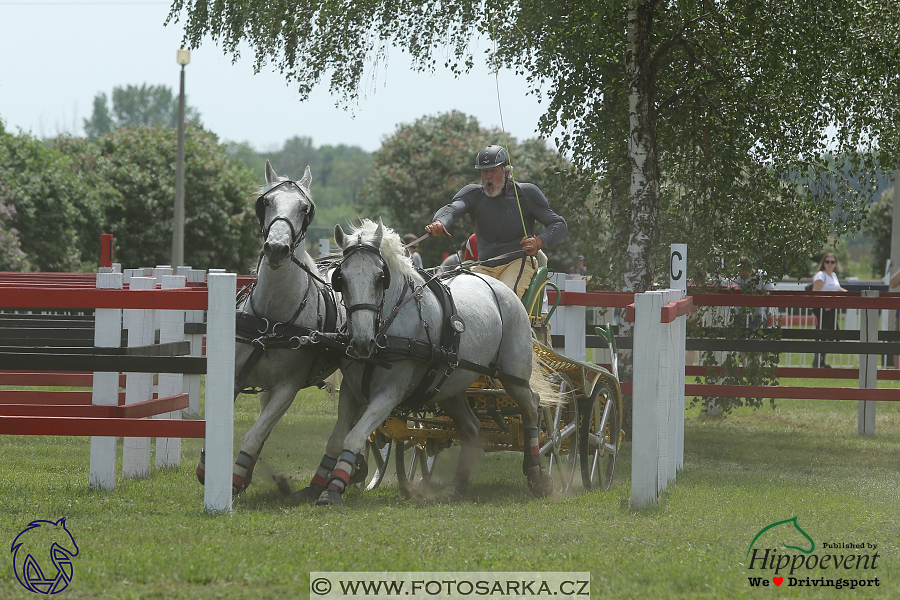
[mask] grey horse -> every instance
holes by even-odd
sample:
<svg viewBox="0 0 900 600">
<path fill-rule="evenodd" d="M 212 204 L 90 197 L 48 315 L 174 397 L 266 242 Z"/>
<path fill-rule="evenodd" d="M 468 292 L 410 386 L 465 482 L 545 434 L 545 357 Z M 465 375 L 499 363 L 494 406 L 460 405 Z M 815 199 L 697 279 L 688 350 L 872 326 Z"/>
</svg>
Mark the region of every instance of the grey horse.
<svg viewBox="0 0 900 600">
<path fill-rule="evenodd" d="M 343 327 L 344 312 L 301 242 L 314 216 L 315 208 L 310 191 L 311 173 L 308 165 L 302 178 L 296 182 L 278 175 L 267 160 L 265 168 L 266 184 L 260 190 L 255 206 L 263 244 L 257 277 L 249 293 L 244 296 L 237 310 L 237 332 L 235 397 L 245 386 L 260 388 L 260 415 L 243 439 L 233 471 L 233 494 L 239 494 L 250 484 L 253 468 L 271 431 L 288 409 L 300 389 L 320 383 L 338 368 L 338 359 L 318 347 L 300 346 L 299 338 L 312 332 Z M 197 469 L 198 479 L 204 480 L 203 454 Z"/>
<path fill-rule="evenodd" d="M 431 343 L 438 342 L 444 317 L 441 303 L 430 290 L 420 288 L 424 281 L 405 255 L 400 237 L 380 222 L 366 221 L 346 234 L 338 224 L 333 233 L 344 254 L 340 265 L 333 275 L 332 285 L 342 293 L 349 326 L 348 353 L 358 360 L 342 360 L 343 380 L 340 391 L 337 423 L 327 443 L 326 454 L 311 484 L 295 495 L 322 505 L 343 505 L 342 494 L 358 454 L 362 452 L 368 437 L 418 386 L 430 365 L 412 358 L 391 358 L 391 369 L 369 366 L 362 360 L 382 355 L 376 337 L 382 345 L 388 338 Z M 528 383 L 532 370 L 532 344 L 530 324 L 522 303 L 508 287 L 492 278 L 468 274 L 456 276 L 449 284 L 462 330 L 458 355 L 470 365 L 495 366 L 504 388 L 520 407 L 526 436 L 523 469 L 532 493 L 539 497 L 552 493 L 552 480 L 541 468 L 538 442 L 539 398 Z M 480 375 L 461 363 L 440 384 L 440 388 L 428 405 L 438 404 L 455 421 L 461 440 L 461 451 L 453 480 L 443 493 L 450 498 L 462 497 L 467 491 L 470 469 L 476 452 L 479 423 L 465 397 L 467 389 Z M 450 364 L 441 364 L 436 378 L 440 380 Z M 403 303 L 412 294 L 414 298 Z"/>
</svg>

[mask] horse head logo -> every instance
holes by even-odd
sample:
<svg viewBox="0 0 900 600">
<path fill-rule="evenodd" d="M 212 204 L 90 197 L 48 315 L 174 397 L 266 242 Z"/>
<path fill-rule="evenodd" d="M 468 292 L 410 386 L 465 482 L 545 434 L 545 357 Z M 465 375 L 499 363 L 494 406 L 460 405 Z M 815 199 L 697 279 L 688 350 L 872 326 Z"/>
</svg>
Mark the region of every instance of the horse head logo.
<svg viewBox="0 0 900 600">
<path fill-rule="evenodd" d="M 13 541 L 11 549 L 16 577 L 22 586 L 32 592 L 42 594 L 55 594 L 65 589 L 71 581 L 73 574 L 72 559 L 78 555 L 79 550 L 73 537 L 66 527 L 65 517 L 55 522 L 42 520 L 32 521 Z"/>
<path fill-rule="evenodd" d="M 785 539 L 792 541 L 797 540 L 796 543 L 806 545 L 806 543 L 795 536 L 798 532 L 809 544 L 809 548 L 807 549 L 798 545 L 789 545 L 782 540 L 782 544 L 785 548 L 797 550 L 806 554 L 812 553 L 815 548 L 815 544 L 812 538 L 798 525 L 796 516 L 793 518 L 773 523 L 760 530 L 753 539 L 747 552 L 747 556 L 749 556 L 754 544 L 762 534 L 774 528 L 784 525 L 785 527 L 777 532 Z"/>
</svg>

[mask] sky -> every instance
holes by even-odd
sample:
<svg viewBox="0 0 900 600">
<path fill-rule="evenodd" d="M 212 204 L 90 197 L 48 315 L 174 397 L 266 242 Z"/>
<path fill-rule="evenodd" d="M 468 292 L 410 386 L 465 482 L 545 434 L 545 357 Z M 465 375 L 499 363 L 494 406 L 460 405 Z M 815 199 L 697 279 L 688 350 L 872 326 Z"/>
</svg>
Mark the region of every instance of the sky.
<svg viewBox="0 0 900 600">
<path fill-rule="evenodd" d="M 110 98 L 114 86 L 166 85 L 178 94 L 180 68 L 175 59 L 183 34 L 183 23 L 164 24 L 169 8 L 169 2 L 130 0 L 47 0 L 19 1 L 0 0 L 0 119 L 9 133 L 20 129 L 42 139 L 64 133 L 83 136 L 83 120 L 91 116 L 94 96 L 103 91 Z M 190 64 L 186 68 L 186 102 L 200 111 L 201 123 L 223 141 L 248 142 L 259 152 L 279 149 L 284 141 L 295 136 L 311 137 L 315 146 L 346 144 L 373 151 L 401 124 L 455 109 L 477 118 L 482 127 L 501 127 L 496 78 L 483 63 L 476 66 L 475 72 L 457 80 L 446 70 L 433 75 L 411 72 L 408 57 L 395 49 L 356 103 L 346 108 L 335 106 L 336 98 L 329 95 L 326 82 L 319 84 L 309 100 L 301 103 L 294 87 L 272 69 L 253 74 L 253 53 L 247 48 L 236 64 L 209 38 L 191 52 Z M 537 136 L 537 122 L 544 110 L 534 95 L 528 95 L 525 78 L 503 69 L 499 74 L 501 115 L 507 131 L 520 140 Z M 485 45 L 474 52 L 480 57 Z"/>
</svg>

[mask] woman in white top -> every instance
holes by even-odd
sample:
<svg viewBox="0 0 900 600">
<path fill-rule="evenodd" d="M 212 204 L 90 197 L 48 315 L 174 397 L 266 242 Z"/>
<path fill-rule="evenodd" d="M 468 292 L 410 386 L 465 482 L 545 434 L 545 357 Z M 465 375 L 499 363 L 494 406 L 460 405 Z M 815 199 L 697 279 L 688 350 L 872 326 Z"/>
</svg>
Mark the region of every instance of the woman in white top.
<svg viewBox="0 0 900 600">
<path fill-rule="evenodd" d="M 847 290 L 841 286 L 835 271 L 837 264 L 837 258 L 832 252 L 826 252 L 819 265 L 819 271 L 814 275 L 812 291 L 816 292 L 821 291 L 829 292 L 838 291 L 846 292 Z M 829 308 L 819 310 L 819 329 L 826 330 L 836 330 L 836 310 Z M 825 363 L 825 353 L 814 356 L 813 367 L 831 367 Z"/>
</svg>

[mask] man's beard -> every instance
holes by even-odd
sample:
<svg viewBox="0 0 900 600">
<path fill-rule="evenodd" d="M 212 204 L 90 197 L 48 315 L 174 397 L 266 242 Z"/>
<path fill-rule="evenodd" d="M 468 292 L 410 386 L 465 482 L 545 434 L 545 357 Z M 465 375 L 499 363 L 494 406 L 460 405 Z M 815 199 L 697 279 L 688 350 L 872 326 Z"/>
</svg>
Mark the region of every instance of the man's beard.
<svg viewBox="0 0 900 600">
<path fill-rule="evenodd" d="M 484 188 L 484 192 L 487 196 L 492 198 L 500 196 L 502 194 L 505 187 L 505 180 L 502 184 L 494 186 L 490 191 L 487 186 L 483 186 Z"/>
</svg>

